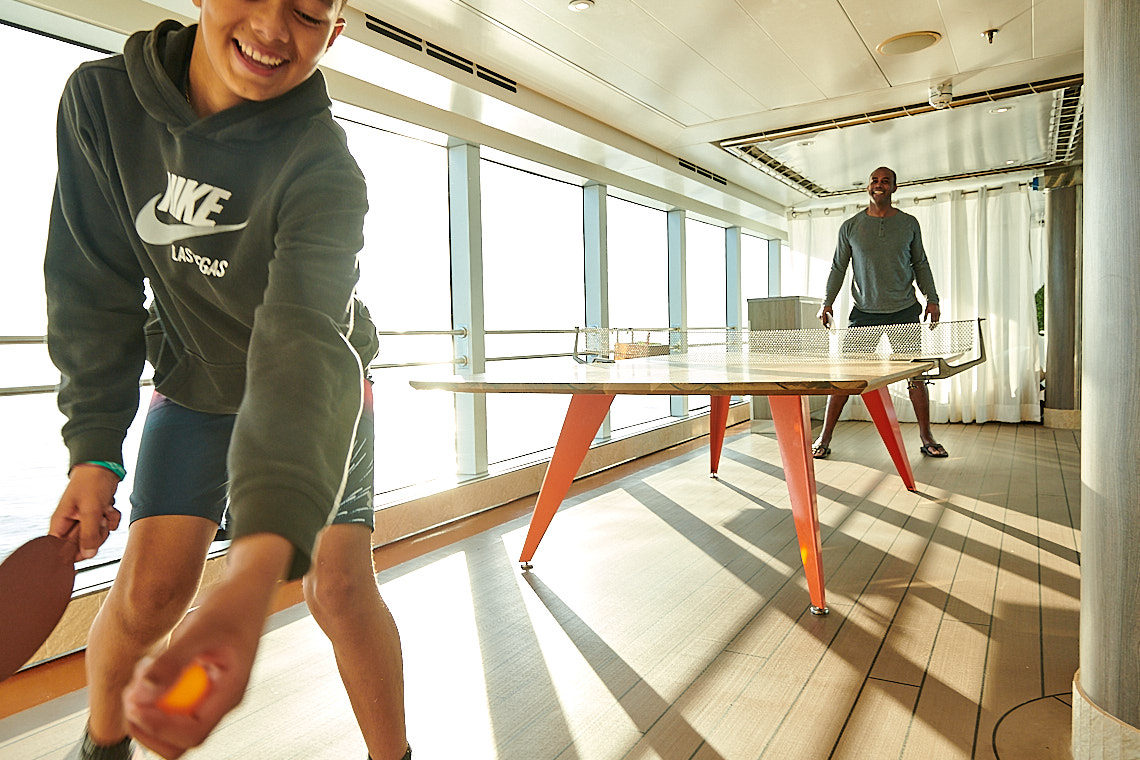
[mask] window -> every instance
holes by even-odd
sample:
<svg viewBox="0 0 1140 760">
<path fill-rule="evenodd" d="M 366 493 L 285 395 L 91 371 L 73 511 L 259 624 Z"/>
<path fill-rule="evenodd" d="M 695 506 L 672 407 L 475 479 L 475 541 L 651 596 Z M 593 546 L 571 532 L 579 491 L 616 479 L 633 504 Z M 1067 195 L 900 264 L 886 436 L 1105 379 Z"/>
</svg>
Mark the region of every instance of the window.
<svg viewBox="0 0 1140 760">
<path fill-rule="evenodd" d="M 608 289 L 610 326 L 614 328 L 662 328 L 668 326 L 668 253 L 667 220 L 666 213 L 609 195 L 607 202 Z M 618 430 L 669 416 L 669 404 L 667 396 L 640 396 L 622 395 L 615 398 L 610 412 L 611 430 Z"/>
<path fill-rule="evenodd" d="M 746 305 L 748 299 L 769 297 L 768 240 L 751 235 L 743 234 L 741 238 L 741 283 L 743 303 Z"/>
<path fill-rule="evenodd" d="M 726 245 L 725 230 L 721 227 L 691 219 L 686 219 L 686 269 L 687 323 L 689 328 L 723 327 L 726 323 L 726 266 L 725 257 Z M 689 396 L 688 401 L 689 412 L 709 406 L 708 396 Z"/>
<path fill-rule="evenodd" d="M 338 103 L 334 108 L 348 137 L 350 149 L 365 175 L 368 188 L 369 211 L 365 221 L 365 245 L 360 257 L 361 277 L 358 290 L 381 334 L 380 351 L 373 374 L 376 423 L 376 489 L 378 494 L 438 478 L 453 478 L 456 469 L 454 404 L 451 395 L 414 390 L 408 380 L 453 374 L 451 327 L 449 224 L 446 148 L 369 125 L 376 116 Z M 439 331 L 439 335 L 388 335 L 384 332 Z M 434 366 L 393 367 L 385 365 L 429 363 Z"/>
<path fill-rule="evenodd" d="M 55 125 L 59 98 L 68 77 L 81 62 L 106 57 L 101 52 L 0 24 L 0 65 L 7 71 L 25 71 L 29 61 L 36 61 L 36 76 L 6 76 L 0 79 L 0 99 L 15 106 L 3 122 L 5 144 L 18 147 L 5 153 L 5 173 L 12 180 L 0 184 L 0 208 L 4 209 L 6 236 L 5 276 L 0 279 L 0 334 L 10 339 L 0 345 L 0 388 L 41 389 L 41 393 L 6 391 L 0 398 L 0 419 L 4 420 L 5 435 L 0 436 L 0 483 L 5 484 L 0 500 L 0 558 L 28 539 L 45 534 L 51 513 L 66 483 L 68 456 L 59 432 L 65 418 L 57 411 L 55 393 L 43 391 L 59 382 L 58 371 L 51 365 L 44 343 L 11 343 L 11 337 L 35 338 L 46 334 L 46 312 L 43 276 L 43 257 L 55 175 Z M 125 545 L 126 529 L 114 532 L 95 558 L 80 564 L 80 569 L 118 559 Z M 139 424 L 135 423 L 124 447 L 128 463 L 134 462 Z M 119 508 L 126 512 L 131 473 L 120 489 Z"/>
<path fill-rule="evenodd" d="M 724 228 L 687 218 L 686 227 L 687 320 L 689 327 L 723 327 L 726 323 L 726 295 L 725 232 Z"/>
<path fill-rule="evenodd" d="M 585 324 L 582 188 L 482 159 L 481 166 L 485 329 L 491 331 L 572 330 Z M 569 401 L 565 395 L 531 394 L 488 394 L 488 459 L 495 464 L 552 447 Z M 574 336 L 570 333 L 487 335 L 487 358 L 571 352 Z M 571 362 L 570 358 L 526 360 L 528 368 L 540 368 L 539 362 Z"/>
</svg>

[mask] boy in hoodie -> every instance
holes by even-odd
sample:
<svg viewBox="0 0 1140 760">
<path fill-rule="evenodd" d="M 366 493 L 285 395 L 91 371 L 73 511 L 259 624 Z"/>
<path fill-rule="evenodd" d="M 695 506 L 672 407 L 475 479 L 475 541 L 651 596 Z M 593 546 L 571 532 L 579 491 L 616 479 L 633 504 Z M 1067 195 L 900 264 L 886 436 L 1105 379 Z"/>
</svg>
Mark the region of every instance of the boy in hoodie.
<svg viewBox="0 0 1140 760">
<path fill-rule="evenodd" d="M 221 718 L 241 700 L 277 581 L 301 578 L 310 610 L 333 644 L 336 660 L 372 759 L 410 758 L 404 727 L 402 663 L 398 631 L 377 589 L 371 557 L 373 451 L 370 385 L 363 371 L 378 349 L 375 328 L 355 293 L 366 203 L 365 181 L 333 119 L 318 61 L 343 29 L 342 0 L 193 0 L 201 13 L 196 27 L 167 22 L 129 38 L 123 55 L 83 65 L 73 74 L 62 96 L 57 130 L 59 169 L 45 259 L 50 353 L 61 373 L 59 400 L 70 461 L 69 482 L 51 520 L 50 533 L 63 536 L 78 522 L 80 559 L 92 556 L 120 520 L 113 495 L 124 474 L 122 439 L 136 412 L 144 358 L 154 366 L 155 391 L 146 418 L 135 475 L 129 538 L 115 582 L 90 631 L 86 657 L 91 716 L 74 758 L 128 758 L 134 753 L 131 736 L 170 759 L 201 743 Z M 207 552 L 228 501 L 234 525 L 225 576 L 189 617 Z M 211 679 L 207 696 L 189 715 L 166 713 L 155 704 L 191 661 L 203 665 Z M 144 304 L 144 281 L 154 297 Z"/>
</svg>

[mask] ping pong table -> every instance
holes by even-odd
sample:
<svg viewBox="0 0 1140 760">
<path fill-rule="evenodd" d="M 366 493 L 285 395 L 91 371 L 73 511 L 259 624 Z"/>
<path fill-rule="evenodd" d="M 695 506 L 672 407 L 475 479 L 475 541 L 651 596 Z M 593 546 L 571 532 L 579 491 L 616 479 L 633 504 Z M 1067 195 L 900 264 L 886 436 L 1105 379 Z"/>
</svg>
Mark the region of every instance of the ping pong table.
<svg viewBox="0 0 1140 760">
<path fill-rule="evenodd" d="M 652 342 L 650 330 L 642 343 L 614 340 L 618 331 L 587 327 L 585 351 L 575 346 L 575 363 L 568 362 L 557 377 L 550 377 L 551 368 L 531 369 L 524 363 L 441 379 L 411 381 L 412 387 L 464 393 L 550 393 L 571 395 L 565 419 L 539 493 L 519 561 L 526 570 L 565 496 L 617 394 L 710 396 L 710 472 L 717 476 L 731 396 L 767 396 L 784 471 L 813 614 L 827 614 L 808 399 L 811 395 L 861 395 L 904 483 L 911 492 L 917 488 L 887 386 L 911 378 L 944 378 L 986 360 L 979 328 L 980 357 L 955 366 L 947 362 L 969 350 L 975 323 L 939 323 L 936 330 L 915 325 L 890 327 L 890 354 L 878 353 L 868 342 L 880 343 L 884 328 L 813 329 L 752 332 L 728 329 L 710 340 L 687 331 L 665 331 L 661 342 Z M 900 343 L 906 351 L 893 351 Z"/>
</svg>

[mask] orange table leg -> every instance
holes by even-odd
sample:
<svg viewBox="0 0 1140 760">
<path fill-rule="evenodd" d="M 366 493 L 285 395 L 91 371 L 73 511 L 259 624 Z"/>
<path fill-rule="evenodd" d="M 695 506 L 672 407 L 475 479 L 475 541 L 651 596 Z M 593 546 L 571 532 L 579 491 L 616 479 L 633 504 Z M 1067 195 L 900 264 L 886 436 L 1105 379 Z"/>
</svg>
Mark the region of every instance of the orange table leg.
<svg viewBox="0 0 1140 760">
<path fill-rule="evenodd" d="M 806 396 L 768 396 L 786 480 L 788 486 L 796 532 L 811 599 L 811 613 L 819 615 L 827 614 L 828 610 L 825 600 L 820 531 L 814 464 L 811 452 L 811 429 Z"/>
<path fill-rule="evenodd" d="M 561 432 L 542 484 L 519 562 L 527 569 L 532 558 L 555 513 L 565 497 L 613 400 L 614 395 L 590 394 L 574 394 L 571 399 Z"/>
<path fill-rule="evenodd" d="M 894 407 L 886 387 L 862 393 L 862 397 L 874 422 L 907 489 L 916 492 L 916 484 L 909 460 L 904 448 L 901 432 Z"/>
<path fill-rule="evenodd" d="M 710 476 L 716 478 L 725 435 L 730 401 L 730 396 L 710 396 L 710 413 L 709 426 L 710 448 Z"/>
</svg>

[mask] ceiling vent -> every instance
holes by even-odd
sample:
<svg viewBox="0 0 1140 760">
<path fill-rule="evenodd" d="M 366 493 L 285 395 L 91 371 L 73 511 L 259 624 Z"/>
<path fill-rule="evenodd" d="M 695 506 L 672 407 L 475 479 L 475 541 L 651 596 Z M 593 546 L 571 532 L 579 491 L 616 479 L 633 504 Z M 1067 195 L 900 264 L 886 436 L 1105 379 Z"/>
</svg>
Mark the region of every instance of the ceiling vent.
<svg viewBox="0 0 1140 760">
<path fill-rule="evenodd" d="M 513 93 L 517 92 L 517 82 L 477 63 L 366 13 L 366 26 L 369 30 L 421 52 L 426 55 Z"/>
<path fill-rule="evenodd" d="M 1050 130 L 1051 158 L 1055 163 L 1068 163 L 1080 158 L 1082 145 L 1083 105 L 1083 86 L 1073 86 L 1056 91 L 1053 112 L 1051 116 Z"/>
<path fill-rule="evenodd" d="M 698 174 L 722 185 L 728 184 L 725 178 L 699 166 L 683 159 L 678 159 L 679 165 L 688 170 Z"/>
</svg>

